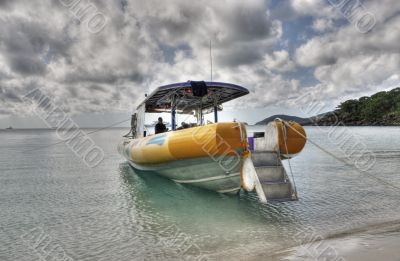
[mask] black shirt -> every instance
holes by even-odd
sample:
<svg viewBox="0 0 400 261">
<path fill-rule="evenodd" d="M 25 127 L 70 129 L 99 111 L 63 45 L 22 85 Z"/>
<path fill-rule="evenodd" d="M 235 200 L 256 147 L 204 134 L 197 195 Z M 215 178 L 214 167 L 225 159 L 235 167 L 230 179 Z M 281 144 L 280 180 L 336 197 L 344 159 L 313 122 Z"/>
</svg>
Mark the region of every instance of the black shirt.
<svg viewBox="0 0 400 261">
<path fill-rule="evenodd" d="M 162 123 L 158 122 L 155 126 L 155 134 L 166 132 L 166 130 L 167 130 L 165 125 Z"/>
</svg>

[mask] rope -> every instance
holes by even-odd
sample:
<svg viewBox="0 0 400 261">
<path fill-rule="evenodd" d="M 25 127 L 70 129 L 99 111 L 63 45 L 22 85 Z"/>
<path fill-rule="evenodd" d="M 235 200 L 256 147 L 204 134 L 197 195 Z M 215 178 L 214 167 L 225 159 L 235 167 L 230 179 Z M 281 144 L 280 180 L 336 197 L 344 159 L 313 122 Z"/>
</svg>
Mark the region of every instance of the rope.
<svg viewBox="0 0 400 261">
<path fill-rule="evenodd" d="M 128 119 L 128 120 L 121 121 L 105 127 L 98 129 L 95 130 L 90 132 L 84 133 L 81 135 L 79 135 L 72 138 L 82 137 L 83 136 L 92 134 L 100 131 L 105 130 L 110 128 L 121 124 L 131 120 L 132 119 Z M 24 153 L 39 150 L 37 149 L 42 149 L 50 147 L 67 142 L 71 140 L 72 139 L 67 139 L 69 140 L 65 140 L 51 144 L 35 148 L 36 149 L 32 149 L 23 151 L 21 152 Z"/>
<path fill-rule="evenodd" d="M 295 181 L 295 180 L 292 169 L 290 161 L 289 150 L 288 152 L 287 141 L 287 137 L 286 124 L 283 120 L 279 119 L 276 120 L 278 120 L 282 123 L 281 126 L 283 134 L 283 138 L 285 146 L 288 161 L 289 168 L 293 184 L 294 194 L 294 195 L 297 199 L 297 187 Z"/>
<path fill-rule="evenodd" d="M 309 138 L 305 136 L 289 124 L 281 120 L 281 121 L 295 132 L 312 144 L 325 153 L 331 156 L 337 160 L 352 168 L 358 172 L 358 173 L 367 175 L 368 177 L 377 181 L 383 184 L 384 185 L 391 187 L 395 189 L 400 190 L 400 187 L 399 187 L 388 182 L 373 175 L 366 171 L 362 171 L 360 170 L 352 164 L 343 159 L 340 158 L 326 149 L 322 147 L 315 142 L 313 141 Z"/>
</svg>

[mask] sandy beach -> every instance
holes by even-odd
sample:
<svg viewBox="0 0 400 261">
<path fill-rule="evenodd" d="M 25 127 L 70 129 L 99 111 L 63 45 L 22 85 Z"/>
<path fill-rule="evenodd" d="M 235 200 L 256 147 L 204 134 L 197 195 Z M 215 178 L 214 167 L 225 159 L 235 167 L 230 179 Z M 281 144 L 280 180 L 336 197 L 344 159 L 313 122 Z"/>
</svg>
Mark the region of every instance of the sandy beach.
<svg viewBox="0 0 400 261">
<path fill-rule="evenodd" d="M 283 251 L 279 254 L 273 257 L 272 260 L 328 260 L 367 261 L 374 261 L 378 260 L 393 261 L 400 261 L 400 221 L 388 222 L 390 223 L 377 224 L 333 235 L 324 240 L 317 241 L 292 248 Z"/>
</svg>

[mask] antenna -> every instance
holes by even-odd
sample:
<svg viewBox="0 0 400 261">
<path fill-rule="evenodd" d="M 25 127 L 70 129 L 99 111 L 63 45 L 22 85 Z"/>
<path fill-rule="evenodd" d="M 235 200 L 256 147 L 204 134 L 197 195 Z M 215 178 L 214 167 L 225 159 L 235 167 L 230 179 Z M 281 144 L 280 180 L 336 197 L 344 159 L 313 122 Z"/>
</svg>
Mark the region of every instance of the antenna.
<svg viewBox="0 0 400 261">
<path fill-rule="evenodd" d="M 213 80 L 213 67 L 212 52 L 212 43 L 211 38 L 209 43 L 210 51 L 210 79 L 212 83 Z"/>
</svg>

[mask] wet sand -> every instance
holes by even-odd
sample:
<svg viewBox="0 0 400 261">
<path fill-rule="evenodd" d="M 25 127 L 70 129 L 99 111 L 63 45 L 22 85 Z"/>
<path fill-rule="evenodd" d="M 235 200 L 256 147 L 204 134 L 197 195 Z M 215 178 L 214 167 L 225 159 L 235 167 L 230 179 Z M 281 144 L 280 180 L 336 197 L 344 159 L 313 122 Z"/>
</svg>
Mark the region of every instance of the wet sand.
<svg viewBox="0 0 400 261">
<path fill-rule="evenodd" d="M 271 260 L 311 260 L 364 261 L 400 261 L 400 223 L 397 221 L 383 224 L 374 225 L 367 227 L 334 235 L 324 240 L 318 241 L 288 249 L 273 257 Z"/>
<path fill-rule="evenodd" d="M 255 261 L 259 260 L 278 261 L 307 261 L 311 260 L 322 261 L 400 261 L 400 220 L 382 223 L 370 225 L 363 227 L 328 236 L 321 240 L 311 240 L 312 242 L 297 246 L 283 249 L 274 253 L 261 252 L 244 255 L 238 259 Z"/>
<path fill-rule="evenodd" d="M 355 229 L 346 231 L 329 236 L 321 240 L 314 240 L 310 243 L 287 248 L 272 252 L 265 250 L 260 251 L 254 249 L 262 249 L 263 242 L 247 245 L 243 245 L 243 248 L 232 249 L 231 251 L 215 253 L 206 257 L 210 260 L 232 260 L 233 256 L 235 260 L 256 261 L 260 260 L 275 261 L 307 261 L 311 260 L 320 261 L 400 261 L 400 220 L 370 225 Z"/>
</svg>

